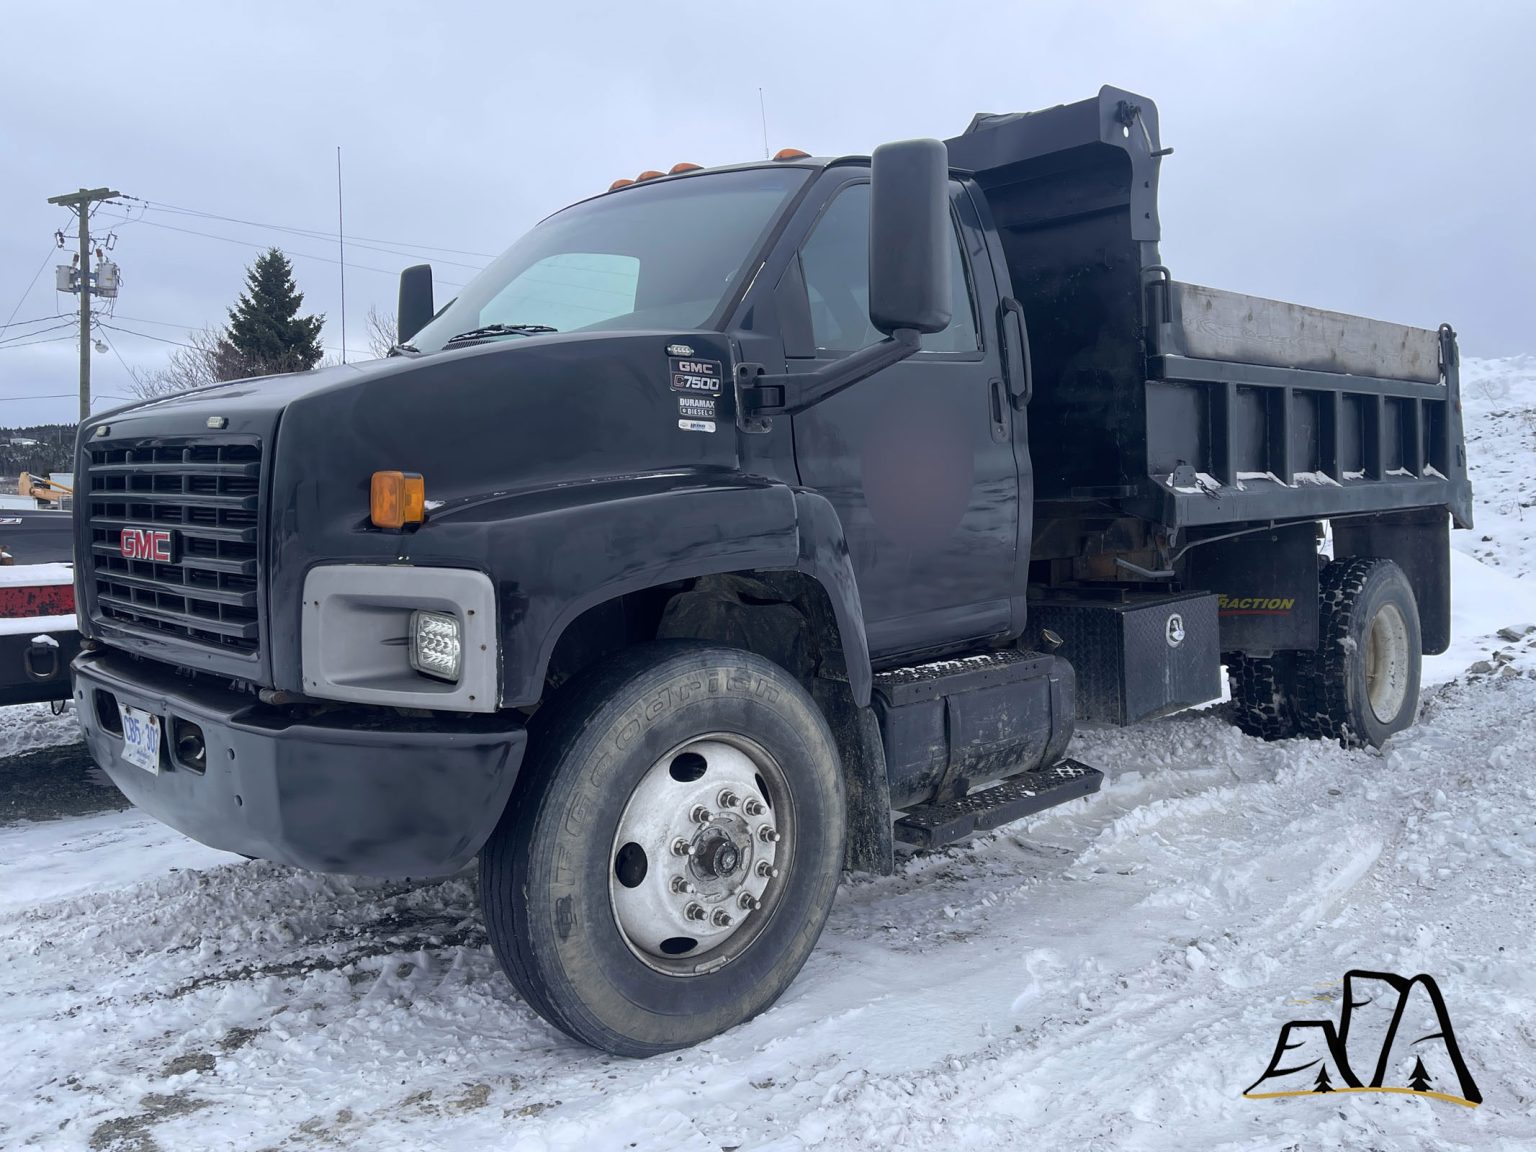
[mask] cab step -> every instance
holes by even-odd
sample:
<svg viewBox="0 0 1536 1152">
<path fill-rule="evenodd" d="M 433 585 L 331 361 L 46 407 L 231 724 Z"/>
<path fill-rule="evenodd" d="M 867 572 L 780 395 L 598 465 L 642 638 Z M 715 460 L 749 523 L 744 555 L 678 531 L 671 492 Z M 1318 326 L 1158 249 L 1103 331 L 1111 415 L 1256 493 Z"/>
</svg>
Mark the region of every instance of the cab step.
<svg viewBox="0 0 1536 1152">
<path fill-rule="evenodd" d="M 947 845 L 1065 802 L 1097 792 L 1105 778 L 1101 771 L 1066 757 L 1051 766 L 1034 769 L 958 799 L 910 808 L 894 825 L 894 836 L 900 841 L 925 849 Z"/>
</svg>

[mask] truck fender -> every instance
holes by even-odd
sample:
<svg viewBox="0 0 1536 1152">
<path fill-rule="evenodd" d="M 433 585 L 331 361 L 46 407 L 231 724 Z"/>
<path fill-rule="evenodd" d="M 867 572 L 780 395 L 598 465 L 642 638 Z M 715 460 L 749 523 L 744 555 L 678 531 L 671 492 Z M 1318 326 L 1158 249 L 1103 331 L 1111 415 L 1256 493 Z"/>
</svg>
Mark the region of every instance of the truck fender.
<svg viewBox="0 0 1536 1152">
<path fill-rule="evenodd" d="M 824 497 L 776 482 L 732 474 L 632 477 L 567 491 L 582 500 L 555 507 L 544 501 L 536 514 L 510 516 L 492 529 L 493 571 L 507 573 L 497 587 L 503 646 L 502 705 L 525 708 L 539 701 L 552 654 L 565 629 L 585 611 L 620 596 L 677 581 L 741 571 L 799 571 L 816 580 L 829 597 L 852 695 L 862 705 L 868 705 L 872 678 L 858 590 L 840 520 Z"/>
<path fill-rule="evenodd" d="M 841 643 L 852 700 L 857 707 L 864 708 L 870 704 L 872 685 L 871 661 L 861 602 L 848 545 L 839 517 L 830 502 L 822 494 L 798 488 L 795 492 L 796 516 L 799 533 L 799 557 L 796 568 L 817 580 L 828 594 Z"/>
</svg>

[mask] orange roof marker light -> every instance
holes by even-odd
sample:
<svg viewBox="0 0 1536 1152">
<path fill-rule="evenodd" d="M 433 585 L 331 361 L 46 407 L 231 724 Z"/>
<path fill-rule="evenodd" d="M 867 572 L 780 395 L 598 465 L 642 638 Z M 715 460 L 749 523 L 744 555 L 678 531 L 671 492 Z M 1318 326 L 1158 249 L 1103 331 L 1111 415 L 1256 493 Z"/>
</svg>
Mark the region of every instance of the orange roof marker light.
<svg viewBox="0 0 1536 1152">
<path fill-rule="evenodd" d="M 639 182 L 662 177 L 665 174 L 658 170 L 645 170 L 637 176 L 636 181 Z"/>
<path fill-rule="evenodd" d="M 679 162 L 670 168 L 668 174 L 673 175 L 693 171 L 703 170 L 701 165 L 689 162 Z"/>
<path fill-rule="evenodd" d="M 773 161 L 784 161 L 805 158 L 809 158 L 809 153 L 795 148 L 783 148 L 773 155 Z"/>
<path fill-rule="evenodd" d="M 613 191 L 632 184 L 636 181 L 628 178 L 620 178 L 611 183 L 608 190 Z"/>
</svg>

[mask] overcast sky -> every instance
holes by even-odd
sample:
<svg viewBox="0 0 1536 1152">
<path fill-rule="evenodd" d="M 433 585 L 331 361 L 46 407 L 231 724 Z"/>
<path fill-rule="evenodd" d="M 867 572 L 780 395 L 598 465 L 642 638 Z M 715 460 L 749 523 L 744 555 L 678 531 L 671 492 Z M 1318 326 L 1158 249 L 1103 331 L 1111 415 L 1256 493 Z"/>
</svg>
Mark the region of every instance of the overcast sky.
<svg viewBox="0 0 1536 1152">
<path fill-rule="evenodd" d="M 749 159 L 762 154 L 758 88 L 765 94 L 769 147 L 858 154 L 889 138 L 955 135 L 975 112 L 1028 110 L 1087 97 L 1107 82 L 1150 96 L 1160 108 L 1164 143 L 1177 149 L 1162 167 L 1163 257 L 1180 279 L 1419 325 L 1454 324 L 1469 355 L 1536 353 L 1536 235 L 1530 83 L 1536 3 L 1194 0 L 1156 3 L 908 2 L 478 2 L 49 2 L 6 0 L 0 50 L 0 318 L 38 322 L 0 328 L 0 425 L 75 418 L 78 350 L 69 329 L 46 331 L 76 300 L 53 292 L 53 232 L 73 223 L 47 196 L 105 184 L 162 208 L 101 209 L 93 232 L 115 231 L 124 285 L 92 372 L 101 407 L 126 390 L 127 366 L 153 368 L 189 329 L 222 322 L 259 247 L 276 243 L 291 254 L 307 309 L 326 314 L 325 345 L 340 354 L 335 147 L 343 146 L 347 261 L 347 347 L 362 351 L 367 307 L 392 308 L 398 269 L 432 253 L 440 282 L 460 282 L 513 239 L 545 214 L 645 168 Z M 214 216 L 323 233 L 305 237 Z"/>
</svg>

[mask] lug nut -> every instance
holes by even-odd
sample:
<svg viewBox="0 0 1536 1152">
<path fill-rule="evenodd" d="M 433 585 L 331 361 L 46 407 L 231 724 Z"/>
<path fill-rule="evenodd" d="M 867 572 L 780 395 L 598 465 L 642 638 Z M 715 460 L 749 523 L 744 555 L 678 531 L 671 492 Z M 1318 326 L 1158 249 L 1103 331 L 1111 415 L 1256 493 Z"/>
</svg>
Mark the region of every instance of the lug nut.
<svg viewBox="0 0 1536 1152">
<path fill-rule="evenodd" d="M 765 843 L 778 843 L 781 839 L 779 832 L 771 826 L 765 825 L 759 829 L 758 838 Z"/>
<path fill-rule="evenodd" d="M 692 855 L 694 850 L 692 845 L 686 840 L 682 838 L 676 838 L 672 844 L 671 849 L 672 853 L 677 856 L 684 857 Z"/>
<path fill-rule="evenodd" d="M 749 893 L 743 892 L 738 899 L 738 905 L 744 910 L 749 912 L 755 910 L 759 905 L 759 901 Z"/>
<path fill-rule="evenodd" d="M 740 802 L 740 798 L 733 792 L 727 789 L 722 791 L 718 797 L 718 803 L 725 808 L 732 808 L 737 806 Z"/>
<path fill-rule="evenodd" d="M 670 890 L 674 893 L 682 894 L 695 892 L 694 885 L 689 882 L 684 876 L 673 876 L 670 881 Z"/>
<path fill-rule="evenodd" d="M 685 918 L 696 921 L 705 919 L 707 914 L 704 908 L 700 905 L 696 903 L 689 903 L 684 910 L 684 914 Z"/>
<path fill-rule="evenodd" d="M 753 817 L 762 815 L 765 811 L 765 807 L 762 802 L 754 798 L 748 798 L 743 805 L 743 813 Z"/>
<path fill-rule="evenodd" d="M 702 805 L 697 805 L 692 810 L 690 814 L 690 819 L 697 824 L 706 824 L 710 822 L 712 818 L 712 814 L 708 808 Z"/>
<path fill-rule="evenodd" d="M 776 878 L 779 874 L 779 870 L 766 861 L 758 861 L 755 869 L 757 876 L 764 878 Z"/>
<path fill-rule="evenodd" d="M 717 908 L 711 917 L 711 923 L 718 927 L 728 927 L 732 925 L 733 919 L 730 914 L 723 909 Z"/>
</svg>

